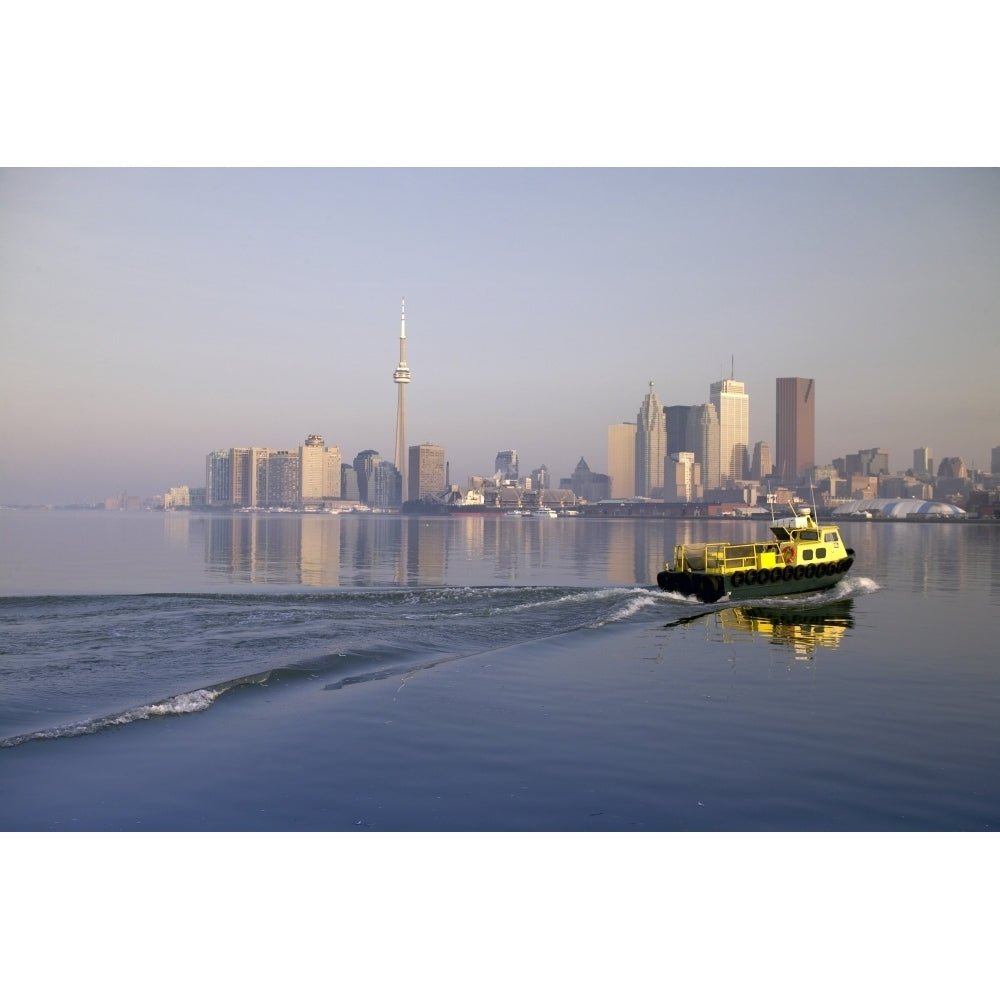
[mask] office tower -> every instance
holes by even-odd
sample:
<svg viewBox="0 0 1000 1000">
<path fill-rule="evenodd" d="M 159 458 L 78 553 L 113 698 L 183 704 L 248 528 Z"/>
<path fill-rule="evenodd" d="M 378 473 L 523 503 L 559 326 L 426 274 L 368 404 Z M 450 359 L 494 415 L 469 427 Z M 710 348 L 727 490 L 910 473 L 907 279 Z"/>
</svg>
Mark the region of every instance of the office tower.
<svg viewBox="0 0 1000 1000">
<path fill-rule="evenodd" d="M 635 423 L 617 423 L 608 426 L 607 463 L 612 498 L 626 498 L 635 495 L 635 452 L 637 427 Z"/>
<path fill-rule="evenodd" d="M 690 407 L 685 438 L 688 444 L 688 450 L 694 454 L 696 462 L 701 466 L 702 484 L 709 489 L 717 489 L 721 486 L 720 475 L 720 429 L 717 411 L 712 402 Z"/>
<path fill-rule="evenodd" d="M 720 476 L 722 485 L 731 484 L 743 480 L 747 469 L 749 440 L 749 402 L 743 382 L 731 378 L 710 384 L 710 401 L 716 407 L 720 430 Z"/>
<path fill-rule="evenodd" d="M 367 449 L 357 454 L 353 462 L 357 475 L 358 491 L 362 503 L 372 505 L 374 498 L 374 489 L 369 496 L 369 488 L 373 481 L 374 471 L 377 465 L 383 461 L 377 450 Z"/>
<path fill-rule="evenodd" d="M 206 505 L 212 507 L 227 506 L 231 505 L 230 455 L 230 449 L 217 449 L 206 455 Z"/>
<path fill-rule="evenodd" d="M 351 463 L 341 463 L 341 498 L 346 501 L 360 501 L 360 495 L 358 485 L 358 477 L 357 472 Z"/>
<path fill-rule="evenodd" d="M 913 463 L 913 471 L 916 476 L 927 475 L 933 475 L 933 465 L 932 450 L 928 447 L 922 447 L 914 450 Z"/>
<path fill-rule="evenodd" d="M 637 496 L 658 497 L 663 494 L 664 462 L 667 455 L 667 438 L 665 418 L 663 408 L 654 391 L 652 382 L 637 414 L 635 452 L 635 491 Z"/>
<path fill-rule="evenodd" d="M 685 451 L 690 451 L 686 438 L 688 418 L 691 406 L 669 405 L 664 407 L 667 440 L 669 444 L 669 454 L 673 455 Z"/>
<path fill-rule="evenodd" d="M 775 472 L 779 483 L 792 484 L 808 476 L 815 465 L 815 382 L 812 378 L 780 377 L 776 379 Z"/>
<path fill-rule="evenodd" d="M 538 490 L 547 489 L 551 487 L 551 477 L 550 472 L 547 466 L 544 464 L 532 471 L 530 479 L 530 483 L 527 488 L 532 488 L 531 483 Z"/>
<path fill-rule="evenodd" d="M 939 463 L 937 475 L 939 479 L 943 478 L 954 479 L 966 479 L 968 475 L 966 466 L 963 460 L 959 457 L 947 457 Z"/>
<path fill-rule="evenodd" d="M 299 448 L 300 494 L 299 498 L 302 505 L 317 503 L 325 499 L 334 499 L 340 496 L 340 477 L 341 456 L 339 447 L 326 448 L 322 435 L 308 435 L 305 445 Z"/>
<path fill-rule="evenodd" d="M 496 456 L 494 467 L 496 475 L 503 481 L 509 480 L 516 482 L 519 478 L 519 471 L 517 454 L 516 450 L 499 451 Z"/>
<path fill-rule="evenodd" d="M 325 473 L 325 451 L 323 438 L 318 435 L 308 435 L 305 445 L 299 448 L 300 500 L 303 504 L 320 502 L 327 494 L 325 490 L 328 485 Z"/>
<path fill-rule="evenodd" d="M 206 505 L 216 507 L 255 507 L 263 505 L 264 499 L 262 494 L 260 469 L 268 453 L 268 449 L 253 447 L 241 448 L 217 449 L 206 456 Z"/>
<path fill-rule="evenodd" d="M 611 486 L 609 478 L 606 474 L 593 473 L 582 455 L 572 475 L 569 487 L 578 499 L 591 503 L 596 503 L 610 498 L 610 490 Z"/>
<path fill-rule="evenodd" d="M 370 505 L 374 508 L 380 510 L 398 509 L 402 502 L 402 477 L 394 464 L 383 461 L 375 466 L 369 486 Z"/>
<path fill-rule="evenodd" d="M 407 490 L 408 500 L 419 500 L 442 493 L 446 489 L 444 448 L 439 445 L 427 443 L 409 447 L 409 461 L 408 470 L 409 480 Z"/>
<path fill-rule="evenodd" d="M 1000 446 L 991 448 L 991 467 L 990 465 L 991 475 L 996 475 L 1000 474 Z"/>
<path fill-rule="evenodd" d="M 301 483 L 300 470 L 300 458 L 298 449 L 268 449 L 266 464 L 266 486 L 265 505 L 271 507 L 293 508 L 299 503 Z"/>
<path fill-rule="evenodd" d="M 754 481 L 759 482 L 770 477 L 773 471 L 773 465 L 770 446 L 766 441 L 757 441 L 754 446 L 753 455 L 750 468 L 750 479 Z"/>
<path fill-rule="evenodd" d="M 411 373 L 405 359 L 405 298 L 401 307 L 401 327 L 399 349 L 399 362 L 394 372 L 393 379 L 398 388 L 395 452 L 395 466 L 402 476 L 404 492 L 402 500 L 406 501 L 406 474 L 407 464 L 405 421 L 405 396 L 406 388 L 411 379 Z"/>
<path fill-rule="evenodd" d="M 670 502 L 690 502 L 701 498 L 703 494 L 701 479 L 701 467 L 695 460 L 694 452 L 680 451 L 667 459 L 665 479 L 664 498 Z"/>
</svg>

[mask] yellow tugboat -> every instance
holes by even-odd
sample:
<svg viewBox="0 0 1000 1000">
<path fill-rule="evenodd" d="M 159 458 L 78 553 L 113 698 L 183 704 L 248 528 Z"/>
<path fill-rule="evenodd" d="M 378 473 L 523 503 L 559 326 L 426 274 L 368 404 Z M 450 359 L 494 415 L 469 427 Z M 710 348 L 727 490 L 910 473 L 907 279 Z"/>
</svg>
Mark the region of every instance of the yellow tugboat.
<svg viewBox="0 0 1000 1000">
<path fill-rule="evenodd" d="M 662 590 L 695 597 L 706 603 L 714 603 L 724 595 L 739 599 L 787 595 L 828 589 L 840 581 L 853 565 L 854 549 L 846 548 L 836 526 L 821 526 L 816 523 L 809 508 L 802 508 L 796 513 L 792 516 L 775 520 L 769 526 L 776 540 L 770 542 L 748 543 L 711 542 L 702 544 L 679 544 L 675 546 L 673 566 L 669 564 L 657 576 L 657 583 Z"/>
</svg>

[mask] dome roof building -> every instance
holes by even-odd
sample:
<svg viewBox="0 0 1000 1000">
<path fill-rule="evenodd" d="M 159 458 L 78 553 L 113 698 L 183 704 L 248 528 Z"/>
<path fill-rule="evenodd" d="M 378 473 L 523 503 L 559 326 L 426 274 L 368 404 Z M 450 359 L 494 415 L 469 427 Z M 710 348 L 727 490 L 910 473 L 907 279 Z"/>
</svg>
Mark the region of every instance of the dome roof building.
<svg viewBox="0 0 1000 1000">
<path fill-rule="evenodd" d="M 943 518 L 966 518 L 967 512 L 958 506 L 944 502 L 899 498 L 895 499 L 879 499 L 857 500 L 838 505 L 830 512 L 835 516 L 850 516 L 868 513 L 886 518 L 903 520 L 911 516 Z"/>
</svg>

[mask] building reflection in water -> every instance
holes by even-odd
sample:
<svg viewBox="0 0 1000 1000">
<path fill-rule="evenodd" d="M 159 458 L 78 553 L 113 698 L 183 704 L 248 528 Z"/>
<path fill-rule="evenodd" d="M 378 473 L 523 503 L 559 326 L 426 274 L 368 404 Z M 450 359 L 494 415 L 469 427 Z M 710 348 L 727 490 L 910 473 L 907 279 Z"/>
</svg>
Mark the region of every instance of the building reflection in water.
<svg viewBox="0 0 1000 1000">
<path fill-rule="evenodd" d="M 817 607 L 776 608 L 769 606 L 723 608 L 718 611 L 716 617 L 717 634 L 712 637 L 720 642 L 757 641 L 761 636 L 771 643 L 788 647 L 795 661 L 807 661 L 812 659 L 817 648 L 835 649 L 839 646 L 847 630 L 854 627 L 853 601 L 849 599 Z"/>
<path fill-rule="evenodd" d="M 374 516 L 288 515 L 243 515 L 205 517 L 205 557 L 209 572 L 235 583 L 313 586 L 317 587 L 407 585 L 442 585 L 446 581 L 448 520 Z"/>
</svg>

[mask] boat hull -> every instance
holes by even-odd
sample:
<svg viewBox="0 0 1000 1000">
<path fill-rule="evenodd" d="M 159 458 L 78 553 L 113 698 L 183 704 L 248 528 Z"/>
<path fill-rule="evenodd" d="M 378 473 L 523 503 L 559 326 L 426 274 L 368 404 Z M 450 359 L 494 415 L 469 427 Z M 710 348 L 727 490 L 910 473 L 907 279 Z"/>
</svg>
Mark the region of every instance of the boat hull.
<svg viewBox="0 0 1000 1000">
<path fill-rule="evenodd" d="M 788 567 L 761 571 L 748 581 L 748 574 L 743 572 L 721 573 L 664 570 L 657 575 L 657 584 L 664 591 L 695 597 L 704 603 L 714 603 L 724 596 L 741 600 L 815 592 L 832 588 L 845 577 L 854 559 L 848 558 L 836 563 L 819 563 L 808 568 L 814 572 L 810 573 L 805 567 Z M 804 570 L 800 575 L 798 569 Z"/>
</svg>

